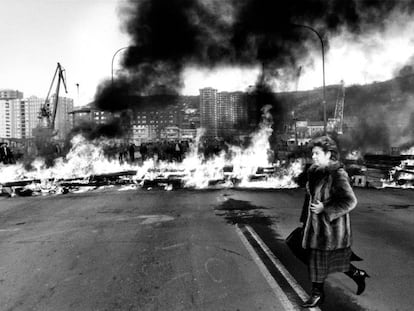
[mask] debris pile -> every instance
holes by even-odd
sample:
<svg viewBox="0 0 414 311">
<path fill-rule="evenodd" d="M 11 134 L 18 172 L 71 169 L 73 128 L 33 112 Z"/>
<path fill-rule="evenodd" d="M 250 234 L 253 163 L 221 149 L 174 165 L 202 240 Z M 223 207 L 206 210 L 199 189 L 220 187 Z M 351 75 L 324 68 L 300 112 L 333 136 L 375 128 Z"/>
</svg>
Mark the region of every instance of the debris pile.
<svg viewBox="0 0 414 311">
<path fill-rule="evenodd" d="M 353 185 L 361 187 L 370 187 L 379 189 L 388 187 L 399 188 L 414 188 L 414 147 L 403 152 L 399 155 L 379 154 L 366 154 L 363 158 L 361 155 L 354 157 L 348 155 L 345 160 L 346 168 L 350 176 L 352 177 Z"/>
<path fill-rule="evenodd" d="M 384 187 L 414 188 L 414 155 L 409 159 L 402 160 L 400 164 L 396 166 L 389 171 L 389 176 L 388 180 L 384 180 L 383 183 Z"/>
</svg>

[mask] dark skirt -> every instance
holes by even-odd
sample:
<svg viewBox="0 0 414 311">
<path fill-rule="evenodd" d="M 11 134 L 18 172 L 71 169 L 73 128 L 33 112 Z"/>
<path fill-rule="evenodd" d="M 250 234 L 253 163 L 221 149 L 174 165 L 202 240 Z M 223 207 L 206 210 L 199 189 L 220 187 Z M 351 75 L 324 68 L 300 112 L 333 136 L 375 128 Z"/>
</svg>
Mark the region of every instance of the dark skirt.
<svg viewBox="0 0 414 311">
<path fill-rule="evenodd" d="M 327 277 L 330 273 L 341 272 L 345 272 L 349 271 L 350 265 L 350 260 L 352 252 L 350 247 L 342 249 L 334 250 L 326 250 L 310 249 L 309 260 L 309 270 L 310 280 L 313 282 L 323 283 Z"/>
</svg>

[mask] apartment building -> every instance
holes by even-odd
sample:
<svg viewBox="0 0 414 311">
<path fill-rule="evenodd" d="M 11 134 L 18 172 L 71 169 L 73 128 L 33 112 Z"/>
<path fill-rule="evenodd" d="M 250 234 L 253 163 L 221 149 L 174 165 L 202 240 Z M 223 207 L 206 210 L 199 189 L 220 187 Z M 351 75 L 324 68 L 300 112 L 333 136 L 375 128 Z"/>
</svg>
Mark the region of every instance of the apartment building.
<svg viewBox="0 0 414 311">
<path fill-rule="evenodd" d="M 23 92 L 21 92 L 17 90 L 5 89 L 1 89 L 0 92 L 0 100 L 5 99 L 3 100 L 16 99 L 23 99 Z"/>
<path fill-rule="evenodd" d="M 23 98 L 23 93 L 16 90 L 0 90 L 0 138 L 7 138 L 24 139 L 33 137 L 32 132 L 34 128 L 38 126 L 39 122 L 39 112 L 45 101 L 45 99 L 32 96 L 28 98 Z M 59 97 L 58 108 L 56 112 L 55 128 L 58 130 L 58 138 L 63 139 L 68 134 L 72 127 L 72 124 L 68 113 L 73 110 L 73 100 L 69 98 Z M 55 101 L 53 95 L 50 100 L 51 102 Z"/>
<path fill-rule="evenodd" d="M 200 109 L 199 107 L 200 115 L 200 126 L 205 129 L 205 136 L 211 136 L 218 137 L 218 127 L 217 94 L 217 90 L 210 87 L 199 89 L 200 94 L 199 98 L 200 104 Z"/>
<path fill-rule="evenodd" d="M 200 89 L 200 126 L 206 130 L 206 136 L 222 137 L 235 134 L 238 132 L 237 127 L 247 123 L 247 104 L 245 98 L 244 93 L 240 92 L 217 92 L 217 90 L 212 88 Z"/>
<path fill-rule="evenodd" d="M 25 118 L 25 113 L 23 97 L 23 93 L 17 90 L 3 89 L 0 92 L 0 138 L 26 138 L 27 134 L 26 129 Z"/>
<path fill-rule="evenodd" d="M 159 106 L 155 105 L 150 107 L 141 109 L 134 112 L 134 116 L 131 122 L 132 128 L 131 138 L 135 144 L 139 144 L 143 142 L 153 141 L 159 139 L 167 139 L 168 135 L 164 134 L 167 132 L 171 132 L 171 128 L 181 128 L 183 117 L 183 111 L 179 105 Z"/>
<path fill-rule="evenodd" d="M 65 97 L 59 97 L 58 102 L 55 121 L 55 128 L 57 132 L 58 139 L 65 139 L 70 132 L 73 127 L 73 121 L 70 114 L 74 109 L 74 103 L 73 99 Z M 50 100 L 53 102 L 56 100 L 55 95 L 53 95 Z"/>
<path fill-rule="evenodd" d="M 19 138 L 19 139 L 27 137 L 27 130 L 25 120 L 26 120 L 25 111 L 25 102 L 21 99 L 0 99 L 0 138 Z"/>
</svg>

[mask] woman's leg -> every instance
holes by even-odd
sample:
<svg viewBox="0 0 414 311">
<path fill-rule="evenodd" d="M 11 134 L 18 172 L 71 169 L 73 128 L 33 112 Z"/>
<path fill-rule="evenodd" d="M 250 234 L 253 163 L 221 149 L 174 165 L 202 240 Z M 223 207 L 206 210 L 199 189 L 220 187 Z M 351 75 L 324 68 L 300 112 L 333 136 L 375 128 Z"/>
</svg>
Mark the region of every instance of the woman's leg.
<svg viewBox="0 0 414 311">
<path fill-rule="evenodd" d="M 328 275 L 328 258 L 329 256 L 327 251 L 320 250 L 314 249 L 309 249 L 309 260 L 308 265 L 309 273 L 309 277 L 312 283 L 312 289 L 310 297 L 301 307 L 309 308 L 314 307 L 322 303 L 325 297 L 324 292 L 323 286 L 326 279 Z"/>
<path fill-rule="evenodd" d="M 317 306 L 323 303 L 325 295 L 324 294 L 324 288 L 323 290 L 324 283 L 316 282 L 312 282 L 312 290 L 310 298 L 305 302 L 302 305 L 302 307 L 307 308 L 312 308 Z"/>
<path fill-rule="evenodd" d="M 366 271 L 356 268 L 354 265 L 350 264 L 350 268 L 349 271 L 345 272 L 345 274 L 355 281 L 358 287 L 357 289 L 357 293 L 355 294 L 359 295 L 363 293 L 365 289 L 366 286 L 365 279 L 370 276 L 366 273 Z"/>
</svg>

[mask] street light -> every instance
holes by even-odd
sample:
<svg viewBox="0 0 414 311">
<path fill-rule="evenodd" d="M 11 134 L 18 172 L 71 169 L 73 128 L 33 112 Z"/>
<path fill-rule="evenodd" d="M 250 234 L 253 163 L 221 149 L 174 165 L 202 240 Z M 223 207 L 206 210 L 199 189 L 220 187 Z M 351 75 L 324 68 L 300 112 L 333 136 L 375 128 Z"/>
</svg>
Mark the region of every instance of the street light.
<svg viewBox="0 0 414 311">
<path fill-rule="evenodd" d="M 292 117 L 294 118 L 292 118 L 294 122 L 294 126 L 295 140 L 295 145 L 298 146 L 298 140 L 297 125 L 297 120 L 298 120 L 296 116 L 295 115 L 295 111 L 292 112 Z"/>
<path fill-rule="evenodd" d="M 326 136 L 327 131 L 327 127 L 326 108 L 326 99 L 325 80 L 325 62 L 324 57 L 325 59 L 324 45 L 323 40 L 320 34 L 313 28 L 309 26 L 300 24 L 292 24 L 293 26 L 306 28 L 310 30 L 316 34 L 319 39 L 321 44 L 322 60 L 323 80 L 323 103 L 322 101 L 323 107 L 324 129 L 324 133 Z"/>
<path fill-rule="evenodd" d="M 119 49 L 113 54 L 111 66 L 111 84 L 113 87 L 113 67 L 115 56 L 121 51 L 130 47 L 128 46 L 124 47 L 123 47 Z"/>
</svg>

